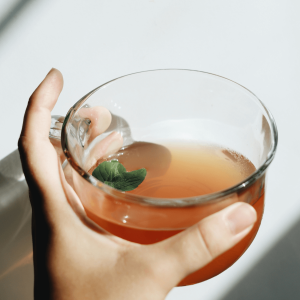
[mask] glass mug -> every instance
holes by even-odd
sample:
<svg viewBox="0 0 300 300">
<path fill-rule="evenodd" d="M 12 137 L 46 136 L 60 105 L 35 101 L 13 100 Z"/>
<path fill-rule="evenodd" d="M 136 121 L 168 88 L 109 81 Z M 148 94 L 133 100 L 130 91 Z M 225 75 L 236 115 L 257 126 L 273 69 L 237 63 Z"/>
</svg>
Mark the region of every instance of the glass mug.
<svg viewBox="0 0 300 300">
<path fill-rule="evenodd" d="M 72 184 L 82 203 L 88 216 L 107 232 L 133 242 L 144 244 L 151 244 L 167 238 L 193 225 L 211 214 L 216 212 L 237 201 L 246 202 L 252 205 L 257 210 L 258 219 L 250 233 L 235 246 L 199 270 L 183 279 L 178 285 L 189 285 L 212 278 L 230 267 L 247 249 L 255 237 L 260 225 L 264 208 L 265 178 L 267 169 L 274 157 L 278 139 L 277 129 L 272 115 L 258 98 L 248 90 L 235 82 L 213 74 L 198 71 L 169 69 L 140 72 L 121 77 L 104 84 L 89 93 L 78 101 L 69 111 L 65 117 L 53 116 L 49 136 L 63 162 L 67 157 L 67 169 L 71 172 Z M 224 190 L 208 194 L 185 198 L 160 198 L 141 196 L 119 191 L 99 181 L 91 175 L 91 168 L 102 159 L 137 142 L 156 143 L 153 155 L 155 159 L 165 155 L 159 141 L 176 140 L 181 143 L 193 141 L 197 143 L 219 145 L 224 149 L 231 149 L 249 159 L 255 167 L 254 172 L 242 181 Z M 101 107 L 107 109 L 111 114 L 111 121 L 106 113 L 101 115 Z M 165 162 L 158 159 L 158 168 Z M 102 121 L 108 123 L 103 127 Z"/>
</svg>

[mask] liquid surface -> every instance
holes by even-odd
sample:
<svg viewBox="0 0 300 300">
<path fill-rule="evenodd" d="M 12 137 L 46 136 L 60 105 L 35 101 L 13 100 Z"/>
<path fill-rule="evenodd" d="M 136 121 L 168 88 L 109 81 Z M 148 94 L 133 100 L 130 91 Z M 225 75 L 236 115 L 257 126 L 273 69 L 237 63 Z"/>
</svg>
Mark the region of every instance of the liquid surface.
<svg viewBox="0 0 300 300">
<path fill-rule="evenodd" d="M 137 142 L 113 154 L 106 160 L 111 160 L 116 159 L 123 164 L 127 171 L 131 171 L 146 167 L 147 173 L 145 180 L 134 190 L 127 193 L 151 197 L 164 198 L 177 198 L 190 197 L 208 194 L 223 190 L 235 185 L 242 181 L 254 172 L 255 168 L 251 162 L 243 156 L 234 152 L 215 146 L 210 146 L 191 144 L 183 146 L 179 144 L 172 144 L 160 145 L 152 143 L 141 142 Z"/>
</svg>

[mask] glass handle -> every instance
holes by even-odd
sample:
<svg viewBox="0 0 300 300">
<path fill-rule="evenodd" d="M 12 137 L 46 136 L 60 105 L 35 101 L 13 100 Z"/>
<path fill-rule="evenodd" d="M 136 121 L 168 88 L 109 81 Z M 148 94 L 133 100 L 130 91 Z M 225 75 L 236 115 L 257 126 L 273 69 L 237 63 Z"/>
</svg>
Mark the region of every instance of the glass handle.
<svg viewBox="0 0 300 300">
<path fill-rule="evenodd" d="M 52 139 L 59 140 L 60 142 L 61 138 L 61 131 L 64 120 L 64 116 L 54 115 L 52 116 L 51 117 L 51 124 L 49 134 L 50 141 Z"/>
<path fill-rule="evenodd" d="M 65 118 L 62 116 L 57 115 L 53 115 L 52 117 L 51 115 L 51 124 L 49 132 L 49 137 L 50 141 L 54 147 L 59 157 L 62 164 L 66 159 L 61 146 L 61 131 L 63 123 Z"/>
</svg>

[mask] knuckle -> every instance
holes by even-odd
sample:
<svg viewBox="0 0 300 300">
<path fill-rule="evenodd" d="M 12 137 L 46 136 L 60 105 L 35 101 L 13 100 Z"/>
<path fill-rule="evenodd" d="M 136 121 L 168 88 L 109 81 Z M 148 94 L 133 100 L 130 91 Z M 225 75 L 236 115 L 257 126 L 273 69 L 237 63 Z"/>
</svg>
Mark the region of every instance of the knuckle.
<svg viewBox="0 0 300 300">
<path fill-rule="evenodd" d="M 21 155 L 26 153 L 28 152 L 28 148 L 30 147 L 32 143 L 30 143 L 30 141 L 24 136 L 20 136 L 19 140 L 18 141 L 18 148 Z"/>
<path fill-rule="evenodd" d="M 26 152 L 27 147 L 27 143 L 28 144 L 26 140 L 22 135 L 18 140 L 18 147 L 20 154 L 24 154 L 22 153 Z"/>
<path fill-rule="evenodd" d="M 202 222 L 198 224 L 197 229 L 198 227 L 199 238 L 203 248 L 204 253 L 206 254 L 207 258 L 209 261 L 213 260 L 216 256 L 216 245 L 213 241 L 212 236 L 210 230 L 207 230 L 207 227 L 202 225 L 204 224 Z"/>
</svg>

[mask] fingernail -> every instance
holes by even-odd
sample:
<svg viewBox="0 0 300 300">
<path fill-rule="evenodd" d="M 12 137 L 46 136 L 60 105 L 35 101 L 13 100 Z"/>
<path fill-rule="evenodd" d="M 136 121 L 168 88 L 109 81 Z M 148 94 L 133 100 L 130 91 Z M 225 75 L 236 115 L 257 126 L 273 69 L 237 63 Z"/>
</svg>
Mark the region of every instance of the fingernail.
<svg viewBox="0 0 300 300">
<path fill-rule="evenodd" d="M 254 224 L 257 219 L 256 211 L 255 210 L 252 206 L 242 202 L 232 205 L 231 209 L 225 217 L 226 220 L 228 225 L 231 232 L 235 235 L 241 232 L 250 226 Z"/>
</svg>

